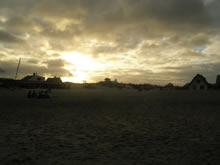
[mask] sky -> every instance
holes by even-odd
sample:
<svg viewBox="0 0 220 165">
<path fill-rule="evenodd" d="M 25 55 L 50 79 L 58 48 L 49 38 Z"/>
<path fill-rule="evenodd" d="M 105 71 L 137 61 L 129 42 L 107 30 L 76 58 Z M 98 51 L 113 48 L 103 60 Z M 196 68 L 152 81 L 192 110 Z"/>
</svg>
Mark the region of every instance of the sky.
<svg viewBox="0 0 220 165">
<path fill-rule="evenodd" d="M 99 0 L 0 0 L 0 77 L 14 78 L 17 65 L 19 58 L 22 58 L 18 78 L 20 79 L 35 72 L 42 76 L 49 77 L 57 76 L 62 78 L 63 81 L 80 82 L 96 82 L 101 81 L 108 77 L 119 82 L 132 83 L 148 83 L 162 85 L 173 83 L 177 85 L 183 85 L 188 82 L 198 73 L 204 75 L 210 83 L 214 83 L 217 75 L 220 74 L 220 0 Z"/>
</svg>

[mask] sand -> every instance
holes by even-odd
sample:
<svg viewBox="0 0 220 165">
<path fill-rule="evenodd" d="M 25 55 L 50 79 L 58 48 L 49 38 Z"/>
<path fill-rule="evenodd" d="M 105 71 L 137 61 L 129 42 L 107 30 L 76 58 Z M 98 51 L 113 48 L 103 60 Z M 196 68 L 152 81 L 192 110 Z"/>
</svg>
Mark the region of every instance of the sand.
<svg viewBox="0 0 220 165">
<path fill-rule="evenodd" d="M 220 165 L 220 92 L 216 91 L 191 92 L 189 91 L 150 91 L 138 92 L 134 90 L 121 90 L 104 88 L 92 89 L 75 88 L 70 90 L 53 90 L 50 99 L 27 99 L 27 90 L 21 89 L 12 90 L 0 89 L 0 160 L 1 164 L 24 164 L 31 165 L 38 164 L 45 165 L 51 164 L 107 165 L 111 164 L 116 165 L 164 165 Z"/>
</svg>

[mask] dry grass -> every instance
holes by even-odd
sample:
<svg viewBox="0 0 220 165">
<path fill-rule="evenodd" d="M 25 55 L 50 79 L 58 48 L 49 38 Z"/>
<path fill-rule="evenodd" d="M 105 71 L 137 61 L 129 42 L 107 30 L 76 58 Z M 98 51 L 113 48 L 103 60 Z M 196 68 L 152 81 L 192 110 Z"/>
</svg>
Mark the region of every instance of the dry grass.
<svg viewBox="0 0 220 165">
<path fill-rule="evenodd" d="M 123 90 L 98 88 L 94 90 L 80 88 L 76 88 L 71 90 L 57 90 L 52 92 L 51 99 L 26 99 L 27 90 L 21 90 L 12 91 L 0 89 L 0 160 L 1 164 L 66 164 L 95 165 L 112 164 L 116 165 L 161 164 L 186 165 L 190 164 L 201 165 L 205 164 L 215 165 L 220 164 L 220 92 L 211 91 L 207 92 L 171 91 L 157 91 L 139 92 L 132 90 Z"/>
</svg>

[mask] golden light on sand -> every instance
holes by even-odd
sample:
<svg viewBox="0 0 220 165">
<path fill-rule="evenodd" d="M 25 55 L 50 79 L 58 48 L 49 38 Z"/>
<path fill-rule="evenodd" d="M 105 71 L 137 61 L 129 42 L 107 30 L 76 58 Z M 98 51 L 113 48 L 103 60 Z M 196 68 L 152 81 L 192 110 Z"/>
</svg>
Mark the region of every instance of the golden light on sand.
<svg viewBox="0 0 220 165">
<path fill-rule="evenodd" d="M 62 54 L 61 58 L 65 60 L 69 63 L 71 63 L 64 68 L 70 71 L 70 76 L 68 77 L 63 77 L 62 80 L 65 81 L 75 82 L 80 83 L 89 79 L 89 74 L 88 72 L 96 71 L 98 69 L 102 67 L 102 65 L 97 62 L 89 55 L 82 55 L 81 53 L 77 52 L 67 52 Z"/>
</svg>

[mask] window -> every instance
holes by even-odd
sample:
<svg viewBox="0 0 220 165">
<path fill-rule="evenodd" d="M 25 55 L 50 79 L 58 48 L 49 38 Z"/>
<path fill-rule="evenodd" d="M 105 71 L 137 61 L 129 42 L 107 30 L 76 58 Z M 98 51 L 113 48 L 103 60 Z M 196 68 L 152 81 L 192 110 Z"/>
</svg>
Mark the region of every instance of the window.
<svg viewBox="0 0 220 165">
<path fill-rule="evenodd" d="M 200 80 L 195 81 L 198 83 L 200 83 Z"/>
<path fill-rule="evenodd" d="M 196 89 L 196 85 L 193 85 L 193 89 L 195 90 Z"/>
</svg>

